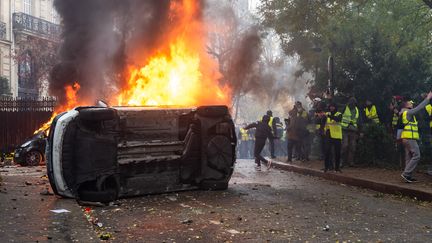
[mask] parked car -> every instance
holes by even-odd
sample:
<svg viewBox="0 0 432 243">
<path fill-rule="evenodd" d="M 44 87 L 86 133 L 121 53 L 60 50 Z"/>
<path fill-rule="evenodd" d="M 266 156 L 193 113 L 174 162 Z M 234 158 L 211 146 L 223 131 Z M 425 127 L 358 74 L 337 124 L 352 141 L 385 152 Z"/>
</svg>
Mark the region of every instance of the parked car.
<svg viewBox="0 0 432 243">
<path fill-rule="evenodd" d="M 198 108 L 124 107 L 103 108 L 99 107 L 79 107 L 59 115 L 54 120 L 50 129 L 47 148 L 47 168 L 49 180 L 55 194 L 84 201 L 108 202 L 121 197 L 195 189 L 215 190 L 226 189 L 234 169 L 236 144 L 236 137 L 233 122 L 226 106 L 203 106 Z"/>
<path fill-rule="evenodd" d="M 23 166 L 35 166 L 43 164 L 45 161 L 45 156 L 46 140 L 47 136 L 45 131 L 41 131 L 28 139 L 20 146 L 14 151 L 14 162 Z"/>
</svg>

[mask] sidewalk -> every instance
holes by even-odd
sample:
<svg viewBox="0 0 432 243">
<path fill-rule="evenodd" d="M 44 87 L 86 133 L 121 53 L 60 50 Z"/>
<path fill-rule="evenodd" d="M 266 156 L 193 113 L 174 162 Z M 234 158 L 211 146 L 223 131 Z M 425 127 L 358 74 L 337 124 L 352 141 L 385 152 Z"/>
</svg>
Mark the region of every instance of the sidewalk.
<svg viewBox="0 0 432 243">
<path fill-rule="evenodd" d="M 401 177 L 401 171 L 397 170 L 392 170 L 377 168 L 356 168 L 350 167 L 342 169 L 343 173 L 329 172 L 325 173 L 321 170 L 323 167 L 323 162 L 314 160 L 305 162 L 297 161 L 290 163 L 285 162 L 286 158 L 277 158 L 273 164 L 274 167 L 280 169 L 313 176 L 320 177 L 349 185 L 361 187 L 384 193 L 406 196 L 420 200 L 428 201 L 432 201 L 432 176 L 425 173 L 416 173 L 415 177 L 420 181 L 415 183 L 405 183 Z"/>
</svg>

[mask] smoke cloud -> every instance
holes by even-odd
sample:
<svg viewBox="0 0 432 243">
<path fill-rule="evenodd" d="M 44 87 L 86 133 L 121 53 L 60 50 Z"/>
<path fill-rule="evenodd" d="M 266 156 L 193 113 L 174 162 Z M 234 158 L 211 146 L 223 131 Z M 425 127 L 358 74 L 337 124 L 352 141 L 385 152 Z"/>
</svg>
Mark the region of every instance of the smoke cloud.
<svg viewBox="0 0 432 243">
<path fill-rule="evenodd" d="M 170 10 L 172 2 L 182 2 L 179 0 L 55 0 L 54 4 L 63 21 L 63 41 L 60 52 L 60 61 L 53 69 L 50 76 L 50 93 L 58 97 L 61 103 L 65 102 L 64 87 L 77 81 L 82 85 L 78 95 L 82 101 L 90 104 L 99 98 L 108 97 L 123 87 L 127 81 L 126 70 L 129 65 L 143 65 L 150 56 L 167 47 L 163 44 L 170 36 L 178 34 L 175 28 L 181 16 L 174 16 Z M 207 48 L 207 53 L 219 62 L 219 71 L 222 75 L 220 82 L 228 84 L 233 92 L 236 111 L 243 120 L 257 119 L 257 115 L 268 109 L 273 109 L 282 116 L 286 115 L 294 99 L 304 100 L 307 89 L 304 81 L 311 77 L 298 77 L 294 74 L 299 69 L 294 58 L 285 56 L 277 44 L 278 37 L 270 30 L 261 28 L 256 18 L 248 12 L 238 11 L 239 6 L 234 3 L 242 1 L 199 0 L 194 2 L 200 9 L 193 18 L 204 21 L 209 41 Z M 254 109 L 249 108 L 254 103 Z"/>
</svg>

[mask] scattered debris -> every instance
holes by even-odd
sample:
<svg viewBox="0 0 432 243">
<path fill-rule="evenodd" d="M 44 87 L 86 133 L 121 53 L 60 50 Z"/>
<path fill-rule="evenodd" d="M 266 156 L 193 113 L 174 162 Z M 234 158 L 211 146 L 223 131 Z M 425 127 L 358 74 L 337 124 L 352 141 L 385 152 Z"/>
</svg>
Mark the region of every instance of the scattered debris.
<svg viewBox="0 0 432 243">
<path fill-rule="evenodd" d="M 57 209 L 53 210 L 50 210 L 50 211 L 58 214 L 63 213 L 70 213 L 70 211 L 66 209 Z"/>
<path fill-rule="evenodd" d="M 30 186 L 28 185 L 32 185 L 32 183 L 28 181 L 25 181 L 25 185 Z"/>
<path fill-rule="evenodd" d="M 227 230 L 228 233 L 233 234 L 239 234 L 240 232 L 236 230 L 232 229 Z"/>
<path fill-rule="evenodd" d="M 170 200 L 171 201 L 177 201 L 177 197 L 173 196 L 167 196 L 166 198 Z"/>
<path fill-rule="evenodd" d="M 222 223 L 220 221 L 210 220 L 209 222 L 212 224 L 219 225 Z"/>
<path fill-rule="evenodd" d="M 99 236 L 100 239 L 103 240 L 108 240 L 113 236 L 109 233 L 100 233 Z"/>
<path fill-rule="evenodd" d="M 40 195 L 44 195 L 48 196 L 51 195 L 55 195 L 53 193 L 48 190 L 48 188 L 45 188 L 44 190 L 40 192 Z"/>
<path fill-rule="evenodd" d="M 185 220 L 184 220 L 180 223 L 185 224 L 189 224 L 193 223 L 193 220 L 189 219 Z"/>
<path fill-rule="evenodd" d="M 329 225 L 325 225 L 327 226 L 323 227 L 323 231 L 329 231 L 330 229 Z"/>
</svg>

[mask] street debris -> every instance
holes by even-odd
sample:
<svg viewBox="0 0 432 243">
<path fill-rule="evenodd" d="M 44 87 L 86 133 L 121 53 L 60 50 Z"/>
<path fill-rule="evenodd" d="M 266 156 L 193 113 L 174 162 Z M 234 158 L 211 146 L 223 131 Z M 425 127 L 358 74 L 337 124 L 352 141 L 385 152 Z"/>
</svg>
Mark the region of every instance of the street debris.
<svg viewBox="0 0 432 243">
<path fill-rule="evenodd" d="M 44 190 L 40 192 L 40 195 L 50 196 L 51 195 L 55 195 L 51 192 L 50 192 L 48 188 L 45 188 Z"/>
<path fill-rule="evenodd" d="M 66 209 L 53 209 L 55 210 L 50 210 L 50 211 L 58 214 L 65 213 L 70 213 L 70 211 Z"/>
<path fill-rule="evenodd" d="M 239 234 L 240 232 L 236 230 L 232 229 L 227 230 L 228 233 L 233 234 Z"/>
<path fill-rule="evenodd" d="M 100 233 L 99 236 L 100 239 L 103 240 L 108 240 L 112 238 L 112 235 L 109 233 Z"/>
<path fill-rule="evenodd" d="M 189 219 L 185 220 L 184 220 L 180 223 L 185 224 L 189 224 L 193 223 L 193 220 Z"/>
<path fill-rule="evenodd" d="M 26 181 L 25 180 L 25 185 L 30 186 L 28 185 L 32 185 L 32 182 Z"/>
<path fill-rule="evenodd" d="M 325 225 L 327 226 L 323 227 L 323 231 L 329 231 L 330 229 L 329 225 Z"/>
</svg>

